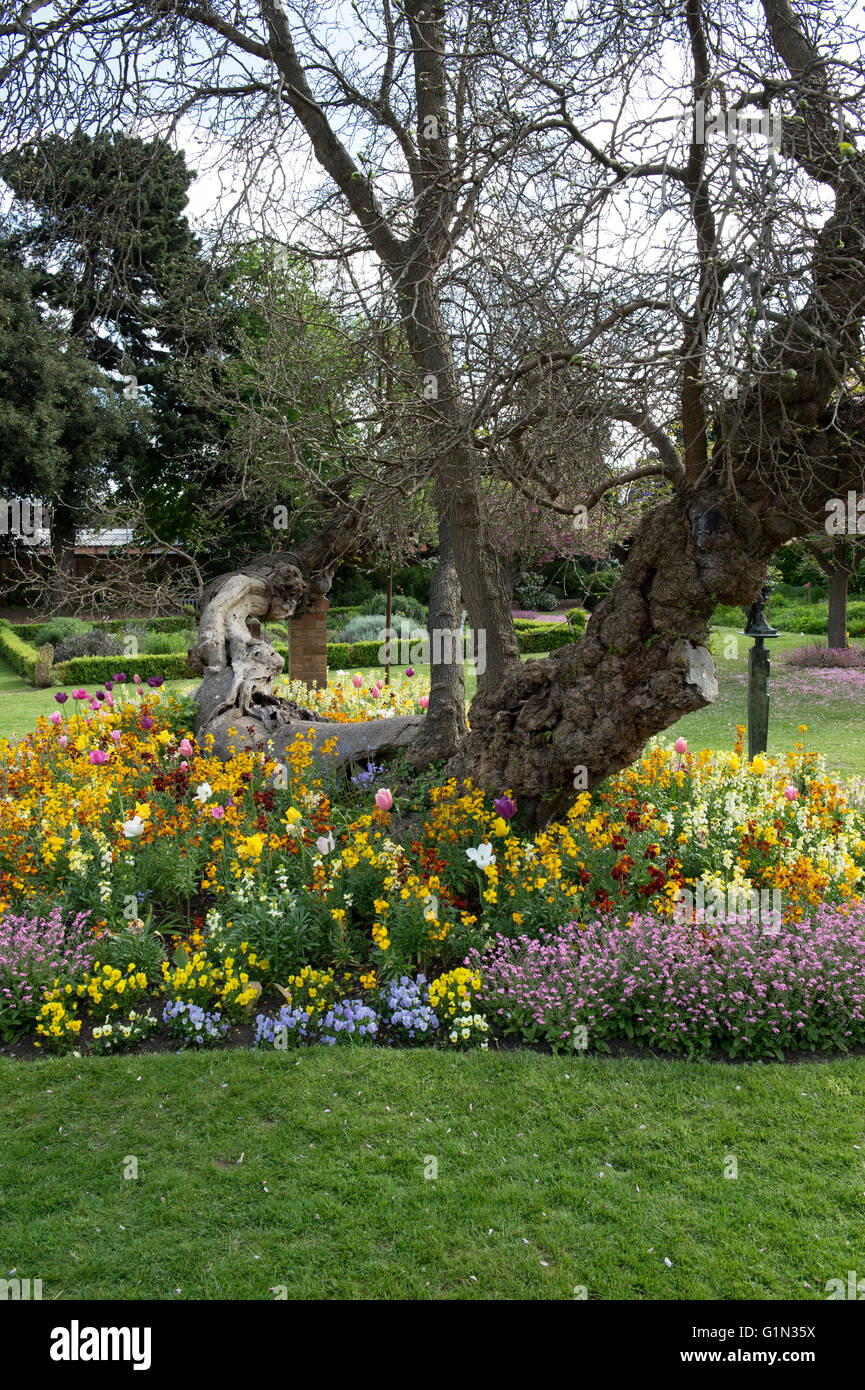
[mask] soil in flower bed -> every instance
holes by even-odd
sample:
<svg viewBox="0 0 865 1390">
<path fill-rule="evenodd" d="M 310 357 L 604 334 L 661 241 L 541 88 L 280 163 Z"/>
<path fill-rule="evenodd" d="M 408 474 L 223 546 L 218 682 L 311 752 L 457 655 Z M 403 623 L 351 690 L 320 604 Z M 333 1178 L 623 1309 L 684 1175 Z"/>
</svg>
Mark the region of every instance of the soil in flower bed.
<svg viewBox="0 0 865 1390">
<path fill-rule="evenodd" d="M 108 1055 L 126 1055 L 252 1049 L 255 1035 L 255 1016 L 260 1013 L 274 1015 L 286 1002 L 280 995 L 263 995 L 248 1023 L 230 1025 L 229 1031 L 218 1044 L 183 1044 L 161 1024 L 148 1038 L 135 1046 L 115 1049 Z M 848 1057 L 865 1057 L 865 1044 L 857 1044 L 844 1051 L 786 1051 L 782 1056 L 759 1058 L 731 1057 L 718 1048 L 701 1054 L 699 1059 L 730 1065 L 757 1065 L 772 1063 L 832 1062 Z M 624 1058 L 676 1062 L 687 1060 L 683 1054 L 652 1049 L 625 1039 L 610 1038 L 604 1051 L 588 1049 L 585 1053 L 576 1051 L 567 1057 L 578 1062 L 583 1055 L 596 1060 Z M 15 1060 L 36 1060 L 59 1055 L 44 1045 L 37 1046 L 38 1037 L 34 1032 L 13 1042 L 0 1043 L 0 1056 Z M 522 1051 L 552 1055 L 553 1049 L 545 1040 L 529 1043 L 516 1037 L 497 1034 L 493 1023 L 488 1037 L 489 1051 Z M 403 1039 L 384 1036 L 381 1042 L 352 1044 L 369 1048 L 408 1051 L 428 1049 L 430 1044 L 417 1045 Z M 139 1013 L 151 1012 L 160 1019 L 167 997 L 161 993 L 139 1001 L 136 1008 Z M 74 1050 L 84 1057 L 103 1056 L 92 1051 L 89 1045 L 91 1031 L 99 1022 L 88 1022 L 82 1032 L 82 1046 L 60 1055 L 70 1056 Z M 437 1050 L 455 1052 L 449 1045 L 431 1043 Z M 308 1043 L 299 1047 L 291 1046 L 290 1051 L 308 1050 Z"/>
</svg>

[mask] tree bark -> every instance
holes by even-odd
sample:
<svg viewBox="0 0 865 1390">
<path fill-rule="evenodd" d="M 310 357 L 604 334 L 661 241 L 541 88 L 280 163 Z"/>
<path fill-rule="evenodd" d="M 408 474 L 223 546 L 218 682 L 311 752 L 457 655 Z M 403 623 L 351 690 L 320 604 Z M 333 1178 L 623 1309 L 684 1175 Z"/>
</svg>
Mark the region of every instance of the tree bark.
<svg viewBox="0 0 865 1390">
<path fill-rule="evenodd" d="M 521 660 L 500 558 L 493 539 L 490 516 L 481 485 L 481 468 L 472 448 L 465 441 L 467 418 L 461 398 L 451 342 L 443 323 L 439 302 L 432 280 L 432 269 L 416 262 L 411 280 L 401 290 L 400 299 L 403 321 L 412 357 L 421 377 L 420 386 L 428 403 L 427 431 L 431 449 L 437 456 L 434 491 L 437 514 L 449 530 L 455 563 L 473 633 L 482 633 L 485 646 L 485 671 L 479 672 L 478 689 L 496 688 Z"/>
<path fill-rule="evenodd" d="M 829 605 L 828 612 L 828 649 L 847 649 L 847 593 L 851 570 L 848 558 L 848 543 L 843 537 L 835 537 L 828 543 L 822 539 L 807 538 L 805 544 L 828 578 Z"/>
<path fill-rule="evenodd" d="M 53 611 L 61 613 L 69 608 L 75 590 L 76 566 L 75 553 L 77 526 L 75 508 L 62 498 L 56 501 L 52 507 L 50 527 L 50 539 L 53 562 L 53 570 L 49 587 L 49 601 Z"/>
<path fill-rule="evenodd" d="M 438 525 L 439 559 L 430 587 L 428 624 L 431 662 L 431 678 L 429 708 L 425 721 L 412 746 L 410 757 L 413 766 L 420 768 L 455 754 L 466 734 L 465 693 L 462 649 L 458 650 L 458 661 L 435 660 L 437 653 L 445 654 L 445 645 L 436 641 L 435 632 L 460 630 L 462 606 L 460 585 L 453 557 L 453 549 L 448 525 L 443 519 Z"/>
<path fill-rule="evenodd" d="M 847 649 L 847 596 L 849 573 L 847 569 L 839 566 L 833 568 L 829 576 L 828 644 L 829 649 Z"/>
</svg>

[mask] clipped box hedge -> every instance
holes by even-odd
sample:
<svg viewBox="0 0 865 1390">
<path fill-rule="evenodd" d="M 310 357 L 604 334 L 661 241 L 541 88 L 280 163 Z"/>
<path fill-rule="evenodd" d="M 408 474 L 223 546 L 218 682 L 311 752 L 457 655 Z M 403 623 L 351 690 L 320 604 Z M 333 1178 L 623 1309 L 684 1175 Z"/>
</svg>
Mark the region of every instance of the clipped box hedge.
<svg viewBox="0 0 865 1390">
<path fill-rule="evenodd" d="M 60 685 L 98 685 L 111 678 L 117 672 L 125 672 L 128 684 L 136 673 L 144 680 L 151 676 L 161 676 L 166 680 L 184 679 L 188 674 L 186 653 L 162 655 L 139 654 L 133 657 L 125 656 L 88 656 L 73 658 L 65 662 L 55 664 L 52 671 L 54 682 Z"/>
<path fill-rule="evenodd" d="M 11 624 L 5 621 L 0 624 L 0 654 L 17 673 L 32 683 L 35 678 L 35 668 L 38 655 L 37 649 L 15 632 Z"/>
<path fill-rule="evenodd" d="M 524 654 L 545 653 L 580 640 L 583 633 L 567 624 L 558 624 L 531 631 L 521 631 L 516 634 L 520 652 Z"/>
</svg>

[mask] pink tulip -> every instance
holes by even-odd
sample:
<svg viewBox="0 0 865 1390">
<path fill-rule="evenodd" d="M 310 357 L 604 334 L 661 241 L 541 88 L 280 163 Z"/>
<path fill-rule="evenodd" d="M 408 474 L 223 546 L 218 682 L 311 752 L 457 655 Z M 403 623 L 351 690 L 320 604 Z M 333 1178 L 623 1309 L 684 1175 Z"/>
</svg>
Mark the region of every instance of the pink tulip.
<svg viewBox="0 0 865 1390">
<path fill-rule="evenodd" d="M 352 683 L 354 687 L 358 689 L 363 686 L 363 677 L 357 674 L 352 678 Z"/>
<path fill-rule="evenodd" d="M 687 750 L 687 739 L 680 737 L 675 744 L 675 751 L 680 754 L 684 754 Z"/>
<path fill-rule="evenodd" d="M 109 759 L 110 753 L 98 749 L 89 751 L 89 762 L 94 765 L 100 766 L 105 764 Z"/>
<path fill-rule="evenodd" d="M 788 801 L 793 801 L 798 798 L 799 794 L 798 789 L 790 783 L 783 788 L 783 794 Z"/>
<path fill-rule="evenodd" d="M 380 698 L 381 694 L 381 690 L 377 686 L 373 686 L 370 691 L 370 696 L 375 699 Z"/>
<path fill-rule="evenodd" d="M 82 700 L 87 699 L 87 692 L 83 689 L 71 692 L 73 699 L 78 700 Z"/>
<path fill-rule="evenodd" d="M 180 754 L 184 757 L 191 757 L 194 751 L 191 743 L 188 739 L 184 738 L 180 741 L 179 748 Z"/>
<path fill-rule="evenodd" d="M 111 730 L 111 738 L 116 742 L 120 742 L 122 735 L 120 730 Z"/>
<path fill-rule="evenodd" d="M 211 808 L 211 815 L 213 818 L 220 819 L 224 818 L 225 812 L 222 805 L 217 805 Z"/>
<path fill-rule="evenodd" d="M 418 697 L 418 703 L 422 709 L 427 709 L 429 705 L 429 695 L 422 695 Z"/>
<path fill-rule="evenodd" d="M 66 735 L 61 735 L 58 740 L 59 745 L 65 748 L 68 743 L 68 739 Z"/>
<path fill-rule="evenodd" d="M 180 770 L 186 772 L 188 769 L 188 763 L 186 760 L 182 760 L 180 764 Z"/>
<path fill-rule="evenodd" d="M 62 723 L 62 715 L 58 712 L 54 712 L 49 716 L 50 720 L 53 724 L 58 725 Z"/>
<path fill-rule="evenodd" d="M 393 797 L 391 791 L 386 788 L 380 788 L 375 795 L 375 802 L 378 808 L 383 811 L 389 811 L 393 805 Z"/>
</svg>

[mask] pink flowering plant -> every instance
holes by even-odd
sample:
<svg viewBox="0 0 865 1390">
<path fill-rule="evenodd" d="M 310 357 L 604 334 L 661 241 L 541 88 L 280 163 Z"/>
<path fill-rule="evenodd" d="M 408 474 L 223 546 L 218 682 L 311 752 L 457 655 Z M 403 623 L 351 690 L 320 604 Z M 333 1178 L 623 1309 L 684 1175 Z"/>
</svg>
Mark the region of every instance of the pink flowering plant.
<svg viewBox="0 0 865 1390">
<path fill-rule="evenodd" d="M 0 922 L 0 1036 L 6 1042 L 33 1028 L 43 1001 L 43 988 L 52 986 L 56 980 L 62 986 L 80 981 L 92 964 L 96 944 L 88 925 L 89 913 L 83 912 L 65 920 L 58 906 L 48 917 L 7 915 Z"/>
<path fill-rule="evenodd" d="M 558 1051 L 584 1047 L 591 1051 L 609 1051 L 613 1039 L 692 1057 L 719 1050 L 732 1058 L 784 1057 L 786 1051 L 843 1050 L 865 1042 L 865 905 L 843 909 L 822 905 L 811 917 L 773 935 L 735 918 L 707 930 L 642 916 L 621 927 L 599 920 L 583 928 L 572 922 L 555 933 L 509 939 L 499 935 L 489 951 L 470 953 L 468 964 L 482 975 L 481 1005 L 502 1031 L 530 1043 L 544 1041 Z"/>
</svg>

